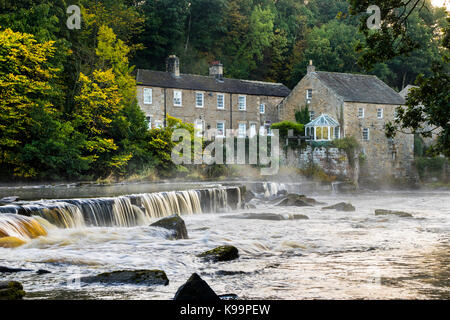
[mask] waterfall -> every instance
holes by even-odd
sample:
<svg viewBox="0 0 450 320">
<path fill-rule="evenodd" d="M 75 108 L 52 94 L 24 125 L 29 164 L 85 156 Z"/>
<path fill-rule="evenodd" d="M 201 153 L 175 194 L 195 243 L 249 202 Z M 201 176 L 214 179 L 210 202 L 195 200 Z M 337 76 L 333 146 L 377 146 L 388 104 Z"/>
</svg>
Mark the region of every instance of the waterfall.
<svg viewBox="0 0 450 320">
<path fill-rule="evenodd" d="M 41 236 L 46 236 L 47 232 L 45 228 L 39 223 L 37 219 L 30 217 L 9 213 L 2 213 L 0 216 L 0 238 L 14 238 L 19 239 L 25 241 Z"/>
<path fill-rule="evenodd" d="M 138 194 L 111 198 L 75 199 L 37 201 L 4 206 L 0 206 L 0 217 L 11 220 L 11 215 L 37 222 L 32 217 L 39 217 L 60 228 L 80 228 L 88 226 L 99 227 L 130 227 L 148 224 L 153 219 L 169 216 L 174 214 L 183 215 L 226 212 L 232 209 L 241 208 L 241 191 L 239 187 L 219 187 L 209 189 Z M 7 237 L 0 232 L 0 237 Z M 14 221 L 27 221 L 18 219 Z"/>
<path fill-rule="evenodd" d="M 267 182 L 263 184 L 264 192 L 264 196 L 267 198 L 269 198 L 277 195 L 279 191 L 287 191 L 287 189 L 286 185 L 282 183 Z"/>
</svg>

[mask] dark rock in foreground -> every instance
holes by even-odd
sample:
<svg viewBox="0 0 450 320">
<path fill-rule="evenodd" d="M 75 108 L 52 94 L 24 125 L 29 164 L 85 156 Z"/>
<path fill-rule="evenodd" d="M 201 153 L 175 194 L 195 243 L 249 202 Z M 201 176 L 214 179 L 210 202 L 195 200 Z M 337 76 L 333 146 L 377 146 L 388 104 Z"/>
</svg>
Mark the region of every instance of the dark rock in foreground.
<svg viewBox="0 0 450 320">
<path fill-rule="evenodd" d="M 163 218 L 164 219 L 159 220 L 149 226 L 155 227 L 159 227 L 162 228 L 167 229 L 173 232 L 173 236 L 170 238 L 175 240 L 182 239 L 188 239 L 188 234 L 186 226 L 184 220 L 179 216 L 175 214 L 171 216 Z"/>
<path fill-rule="evenodd" d="M 355 207 L 351 204 L 350 203 L 346 203 L 342 202 L 331 206 L 321 208 L 323 209 L 321 210 L 325 210 L 334 209 L 340 211 L 344 211 L 349 212 L 356 211 Z"/>
<path fill-rule="evenodd" d="M 81 278 L 81 281 L 87 283 L 93 283 L 97 282 L 109 284 L 118 284 L 116 283 L 125 284 L 150 285 L 169 285 L 169 280 L 164 271 L 160 270 L 123 270 L 121 271 L 117 271 L 104 273 L 94 276 L 85 277 Z"/>
<path fill-rule="evenodd" d="M 21 283 L 14 281 L 3 281 L 1 282 L 0 283 L 0 300 L 18 300 L 22 299 L 25 295 L 26 294 Z"/>
<path fill-rule="evenodd" d="M 187 281 L 187 282 L 180 287 L 177 291 L 173 300 L 182 301 L 220 301 L 220 298 L 211 288 L 198 274 L 194 273 Z"/>
<path fill-rule="evenodd" d="M 50 271 L 42 269 L 40 269 L 35 272 L 39 275 L 52 273 Z"/>
<path fill-rule="evenodd" d="M 222 218 L 241 219 L 258 220 L 279 221 L 290 220 L 294 220 L 309 219 L 309 217 L 305 215 L 299 214 L 286 214 L 266 213 L 244 213 L 240 215 L 222 216 Z"/>
<path fill-rule="evenodd" d="M 395 215 L 401 217 L 414 217 L 410 214 L 405 212 L 392 210 L 377 209 L 376 211 L 375 209 L 375 214 L 376 216 L 383 215 Z"/>
<path fill-rule="evenodd" d="M 22 272 L 33 271 L 29 269 L 12 268 L 0 266 L 0 273 L 15 273 Z"/>
<path fill-rule="evenodd" d="M 229 261 L 239 258 L 239 253 L 237 248 L 233 246 L 229 245 L 224 245 L 226 246 L 221 246 L 211 250 L 201 253 L 201 254 L 197 256 L 200 257 L 206 260 L 209 260 L 214 262 Z"/>
</svg>

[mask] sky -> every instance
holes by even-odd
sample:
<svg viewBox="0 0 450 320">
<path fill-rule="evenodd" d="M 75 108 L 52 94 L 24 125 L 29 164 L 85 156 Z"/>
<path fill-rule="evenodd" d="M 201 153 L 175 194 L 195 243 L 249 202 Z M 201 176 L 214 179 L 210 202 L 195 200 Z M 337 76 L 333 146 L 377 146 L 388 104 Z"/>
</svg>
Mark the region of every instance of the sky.
<svg viewBox="0 0 450 320">
<path fill-rule="evenodd" d="M 449 11 L 450 9 L 450 0 L 431 0 L 432 4 L 435 6 L 443 7 L 444 5 L 444 3 Z"/>
</svg>

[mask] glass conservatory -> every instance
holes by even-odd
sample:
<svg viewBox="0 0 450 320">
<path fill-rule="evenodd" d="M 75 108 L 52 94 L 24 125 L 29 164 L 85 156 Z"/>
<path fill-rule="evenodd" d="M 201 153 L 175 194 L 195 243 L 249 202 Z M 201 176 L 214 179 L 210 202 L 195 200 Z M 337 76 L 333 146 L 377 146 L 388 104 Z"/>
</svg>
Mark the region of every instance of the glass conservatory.
<svg viewBox="0 0 450 320">
<path fill-rule="evenodd" d="M 310 140 L 319 141 L 331 141 L 335 139 L 340 139 L 340 130 L 339 123 L 331 117 L 326 114 L 323 114 L 318 117 L 306 125 L 305 124 L 306 135 Z"/>
</svg>

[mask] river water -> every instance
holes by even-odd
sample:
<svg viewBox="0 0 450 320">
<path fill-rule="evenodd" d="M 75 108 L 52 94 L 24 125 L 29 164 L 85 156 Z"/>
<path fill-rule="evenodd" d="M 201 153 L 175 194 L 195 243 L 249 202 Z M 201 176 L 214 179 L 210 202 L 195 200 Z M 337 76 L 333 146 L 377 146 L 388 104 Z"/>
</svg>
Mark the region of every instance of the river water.
<svg viewBox="0 0 450 320">
<path fill-rule="evenodd" d="M 0 248 L 0 265 L 38 270 L 44 269 L 52 272 L 38 276 L 34 271 L 3 275 L 4 280 L 16 280 L 22 282 L 29 298 L 36 299 L 171 299 L 180 285 L 195 271 L 219 294 L 235 293 L 242 299 L 450 299 L 450 192 L 415 192 L 381 191 L 354 195 L 332 194 L 307 194 L 317 200 L 330 205 L 343 201 L 352 203 L 356 208 L 356 212 L 343 212 L 332 210 L 321 210 L 322 205 L 311 207 L 279 207 L 262 200 L 253 200 L 254 209 L 237 209 L 226 212 L 183 215 L 190 238 L 186 240 L 167 240 L 167 231 L 148 226 L 148 221 L 139 220 L 141 225 L 130 227 L 92 227 L 80 226 L 64 229 L 46 224 L 48 236 L 33 239 L 18 248 Z M 78 284 L 77 277 L 124 269 L 160 269 L 166 271 L 170 285 L 149 287 L 126 285 Z M 215 264 L 202 261 L 195 255 L 223 244 L 232 244 L 240 250 L 240 258 L 234 261 Z M 402 210 L 413 214 L 412 219 L 393 216 L 375 216 L 374 209 Z M 288 220 L 291 214 L 302 214 L 308 216 L 310 220 Z M 280 220 L 266 220 L 267 213 L 280 215 Z M 241 219 L 250 215 L 255 219 Z"/>
</svg>

